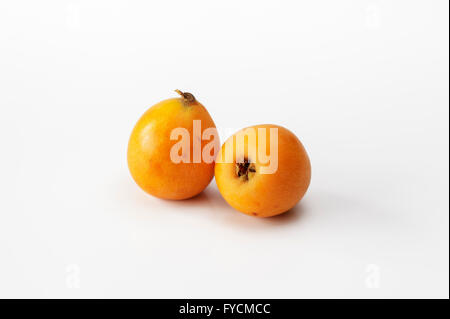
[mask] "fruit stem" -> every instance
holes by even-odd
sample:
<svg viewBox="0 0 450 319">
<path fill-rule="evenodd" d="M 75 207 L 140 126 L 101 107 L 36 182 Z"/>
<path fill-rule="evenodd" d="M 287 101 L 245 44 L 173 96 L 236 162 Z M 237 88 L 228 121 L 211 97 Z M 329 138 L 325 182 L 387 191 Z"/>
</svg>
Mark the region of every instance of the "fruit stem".
<svg viewBox="0 0 450 319">
<path fill-rule="evenodd" d="M 179 95 L 183 97 L 183 98 L 186 102 L 191 103 L 195 102 L 196 100 L 193 94 L 192 94 L 188 92 L 183 92 L 177 89 L 178 90 L 175 90 Z"/>
</svg>

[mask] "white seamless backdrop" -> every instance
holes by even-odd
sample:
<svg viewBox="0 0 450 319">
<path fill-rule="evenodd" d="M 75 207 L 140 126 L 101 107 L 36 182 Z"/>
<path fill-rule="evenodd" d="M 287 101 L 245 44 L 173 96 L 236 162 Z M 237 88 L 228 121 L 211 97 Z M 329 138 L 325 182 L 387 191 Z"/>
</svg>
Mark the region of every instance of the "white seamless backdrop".
<svg viewBox="0 0 450 319">
<path fill-rule="evenodd" d="M 342 298 L 449 297 L 449 171 L 448 167 L 449 91 L 448 1 L 365 0 L 317 1 L 145 1 L 67 0 L 17 1 L 7 0 L 0 3 L 0 297 L 55 297 L 59 298 L 100 297 L 193 297 Z M 148 196 L 135 185 L 128 172 L 126 162 L 127 139 L 136 121 L 147 108 L 160 100 L 175 96 L 174 89 L 190 91 L 208 108 L 221 133 L 222 142 L 237 129 L 254 124 L 273 123 L 287 127 L 299 137 L 310 154 L 313 170 L 312 184 L 304 200 L 289 213 L 272 219 L 254 219 L 231 209 L 221 197 L 214 182 L 199 196 L 187 201 L 164 201 Z"/>
</svg>

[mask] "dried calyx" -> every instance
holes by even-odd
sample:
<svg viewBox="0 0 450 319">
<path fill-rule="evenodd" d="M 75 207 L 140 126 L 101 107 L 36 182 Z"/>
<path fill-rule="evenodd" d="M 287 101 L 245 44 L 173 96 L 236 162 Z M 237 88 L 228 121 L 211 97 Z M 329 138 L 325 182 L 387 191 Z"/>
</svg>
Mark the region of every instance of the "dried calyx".
<svg viewBox="0 0 450 319">
<path fill-rule="evenodd" d="M 246 158 L 243 162 L 237 163 L 235 165 L 235 172 L 237 177 L 246 181 L 250 180 L 249 179 L 250 176 L 251 178 L 256 171 L 255 164 L 251 162 Z"/>
</svg>

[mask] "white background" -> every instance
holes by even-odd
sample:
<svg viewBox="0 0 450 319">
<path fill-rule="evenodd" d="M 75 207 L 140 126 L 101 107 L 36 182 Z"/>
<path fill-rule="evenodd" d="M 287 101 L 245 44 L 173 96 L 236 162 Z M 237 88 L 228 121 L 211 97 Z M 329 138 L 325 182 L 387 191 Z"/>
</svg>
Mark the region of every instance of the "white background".
<svg viewBox="0 0 450 319">
<path fill-rule="evenodd" d="M 448 1 L 114 1 L 5 1 L 0 6 L 0 297 L 363 297 L 449 297 L 448 132 L 449 126 Z M 270 123 L 286 126 L 302 140 L 310 155 L 313 168 L 312 184 L 304 200 L 289 213 L 269 220 L 250 217 L 231 209 L 221 197 L 213 181 L 203 194 L 189 201 L 163 201 L 147 195 L 136 186 L 127 170 L 126 151 L 130 131 L 143 112 L 157 101 L 176 96 L 174 88 L 191 92 L 207 107 L 220 130 L 222 141 L 236 130 L 253 124 Z"/>
</svg>

